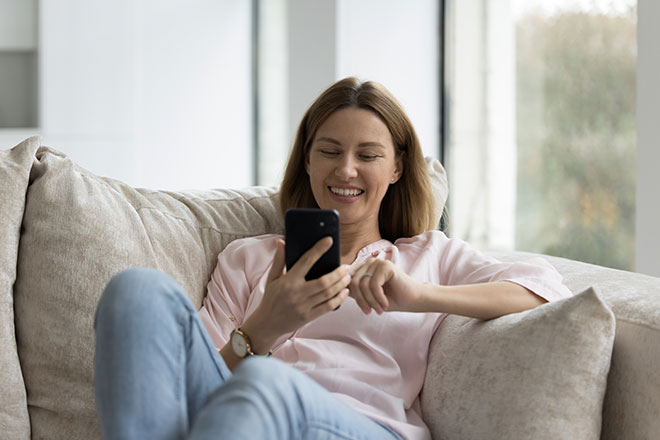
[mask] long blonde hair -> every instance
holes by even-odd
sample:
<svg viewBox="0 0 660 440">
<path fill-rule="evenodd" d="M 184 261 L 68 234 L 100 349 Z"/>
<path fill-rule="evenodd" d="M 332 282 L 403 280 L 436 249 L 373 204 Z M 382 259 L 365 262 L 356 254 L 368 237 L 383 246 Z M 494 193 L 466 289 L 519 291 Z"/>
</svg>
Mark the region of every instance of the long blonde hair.
<svg viewBox="0 0 660 440">
<path fill-rule="evenodd" d="M 280 189 L 280 208 L 283 214 L 288 208 L 319 208 L 312 192 L 309 177 L 305 169 L 305 162 L 312 142 L 318 129 L 332 113 L 343 108 L 354 107 L 371 111 L 380 117 L 391 133 L 397 156 L 401 158 L 403 172 L 401 178 L 389 187 L 380 206 L 379 219 L 380 234 L 384 238 L 393 242 L 400 237 L 410 237 L 437 227 L 439 219 L 435 219 L 434 200 L 426 165 L 418 138 L 412 124 L 399 103 L 386 88 L 378 83 L 370 81 L 363 82 L 353 77 L 348 77 L 333 84 L 321 94 L 306 112 L 298 128 Z"/>
</svg>

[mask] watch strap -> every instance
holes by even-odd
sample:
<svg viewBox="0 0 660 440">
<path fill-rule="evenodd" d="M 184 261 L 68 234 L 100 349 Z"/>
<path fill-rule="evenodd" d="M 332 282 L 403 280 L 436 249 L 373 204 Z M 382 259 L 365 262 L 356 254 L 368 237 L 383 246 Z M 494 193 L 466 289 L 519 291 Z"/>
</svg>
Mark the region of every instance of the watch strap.
<svg viewBox="0 0 660 440">
<path fill-rule="evenodd" d="M 232 337 L 236 334 L 240 335 L 243 339 L 245 343 L 246 347 L 246 353 L 245 357 L 250 356 L 254 356 L 255 354 L 252 350 L 251 340 L 248 334 L 243 331 L 239 326 L 238 328 L 234 329 L 231 336 Z"/>
<path fill-rule="evenodd" d="M 243 357 L 254 356 L 258 355 L 252 349 L 252 343 L 250 338 L 248 334 L 239 327 L 232 331 L 232 333 L 230 336 L 230 342 L 234 334 L 239 334 L 244 340 L 246 344 L 246 348 L 247 354 Z M 272 351 L 270 351 L 264 356 L 268 357 L 272 356 Z"/>
</svg>

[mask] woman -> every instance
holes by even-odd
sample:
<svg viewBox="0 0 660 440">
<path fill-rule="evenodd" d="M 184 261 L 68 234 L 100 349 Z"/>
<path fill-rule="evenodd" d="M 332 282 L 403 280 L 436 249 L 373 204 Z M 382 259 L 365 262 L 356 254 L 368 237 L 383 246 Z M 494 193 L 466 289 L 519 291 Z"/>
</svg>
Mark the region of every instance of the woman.
<svg viewBox="0 0 660 440">
<path fill-rule="evenodd" d="M 447 312 L 488 320 L 570 295 L 557 272 L 544 261 L 504 265 L 433 229 L 437 223 L 426 168 L 414 128 L 395 99 L 379 84 L 348 78 L 333 84 L 313 103 L 300 124 L 280 191 L 282 212 L 295 206 L 335 209 L 340 213 L 341 267 L 316 280 L 306 281 L 304 275 L 331 244 L 331 238 L 322 239 L 287 272 L 284 261 L 284 243 L 280 236 L 270 235 L 233 241 L 220 255 L 199 314 L 173 280 L 155 271 L 130 270 L 114 277 L 100 301 L 96 322 L 97 344 L 95 363 L 97 404 L 103 433 L 107 438 L 256 438 L 429 439 L 430 433 L 422 420 L 418 397 L 423 383 L 430 339 Z"/>
</svg>

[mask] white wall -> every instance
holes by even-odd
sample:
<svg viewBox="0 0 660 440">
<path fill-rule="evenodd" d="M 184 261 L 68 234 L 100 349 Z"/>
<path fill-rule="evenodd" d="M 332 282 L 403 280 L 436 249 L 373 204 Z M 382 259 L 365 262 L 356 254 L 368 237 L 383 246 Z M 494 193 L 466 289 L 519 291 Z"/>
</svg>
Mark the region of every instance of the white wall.
<svg viewBox="0 0 660 440">
<path fill-rule="evenodd" d="M 290 98 L 289 125 L 292 138 L 305 111 L 317 96 L 334 81 L 349 76 L 380 82 L 391 91 L 404 107 L 415 127 L 426 156 L 439 157 L 438 8 L 436 0 L 420 0 L 405 3 L 397 0 L 289 0 L 289 86 Z"/>
<path fill-rule="evenodd" d="M 288 63 L 289 117 L 288 121 L 289 125 L 290 139 L 293 139 L 299 123 L 306 110 L 320 93 L 333 82 L 337 79 L 338 49 L 336 41 L 339 30 L 338 0 L 288 0 Z"/>
<path fill-rule="evenodd" d="M 135 186 L 170 189 L 252 185 L 251 104 L 251 59 L 250 2 L 227 0 L 196 0 L 184 2 L 173 0 L 118 0 L 111 2 L 76 0 L 42 0 L 39 9 L 40 88 L 41 92 L 40 120 L 44 142 L 66 153 L 83 166 L 94 172 L 123 180 Z"/>
<path fill-rule="evenodd" d="M 660 52 L 658 46 L 660 39 L 658 24 L 660 20 L 660 3 L 656 0 L 638 0 L 638 34 L 637 95 L 637 170 L 636 218 L 636 271 L 660 277 L 660 196 L 658 192 L 660 185 L 660 137 L 658 132 L 660 125 L 660 86 L 658 82 L 660 75 Z"/>
<path fill-rule="evenodd" d="M 336 79 L 351 76 L 380 82 L 388 88 L 403 106 L 414 125 L 426 156 L 439 157 L 439 49 L 438 2 L 434 0 L 419 0 L 404 2 L 397 0 L 338 0 L 337 5 L 337 56 Z"/>
</svg>

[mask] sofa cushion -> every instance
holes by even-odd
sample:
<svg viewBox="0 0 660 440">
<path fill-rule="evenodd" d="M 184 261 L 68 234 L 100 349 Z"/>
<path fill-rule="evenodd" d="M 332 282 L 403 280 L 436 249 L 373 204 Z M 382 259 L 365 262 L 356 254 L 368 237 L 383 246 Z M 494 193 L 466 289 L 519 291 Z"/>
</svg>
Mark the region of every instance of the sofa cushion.
<svg viewBox="0 0 660 440">
<path fill-rule="evenodd" d="M 28 187 L 29 175 L 35 152 L 40 144 L 40 138 L 30 138 L 8 151 L 0 151 L 0 234 L 0 345 L 1 349 L 0 354 L 0 431 L 5 438 L 18 439 L 26 439 L 30 437 L 30 429 L 25 388 L 17 351 L 14 322 L 14 311 L 13 288 L 16 277 L 16 269 L 21 225 L 25 204 L 25 193 Z"/>
<path fill-rule="evenodd" d="M 602 402 L 605 394 L 615 329 L 614 315 L 593 289 L 589 288 L 576 296 L 543 305 L 532 310 L 485 321 L 450 315 L 443 322 L 432 341 L 426 381 L 422 394 L 422 409 L 434 438 L 448 439 L 506 438 L 513 439 L 548 439 L 563 438 L 596 439 L 600 438 Z"/>
<path fill-rule="evenodd" d="M 153 267 L 168 273 L 187 291 L 193 303 L 199 307 L 218 254 L 230 241 L 241 237 L 282 232 L 283 226 L 275 189 L 255 187 L 242 190 L 220 190 L 171 192 L 137 189 L 115 180 L 99 177 L 77 166 L 62 153 L 43 147 L 37 151 L 31 171 L 18 259 L 18 275 L 14 290 L 18 350 L 24 374 L 33 436 L 37 438 L 88 439 L 98 437 L 93 386 L 93 353 L 94 347 L 93 316 L 103 288 L 113 275 L 128 267 Z M 447 192 L 445 172 L 436 160 L 428 160 L 428 164 L 436 197 L 436 214 L 442 212 Z"/>
</svg>

